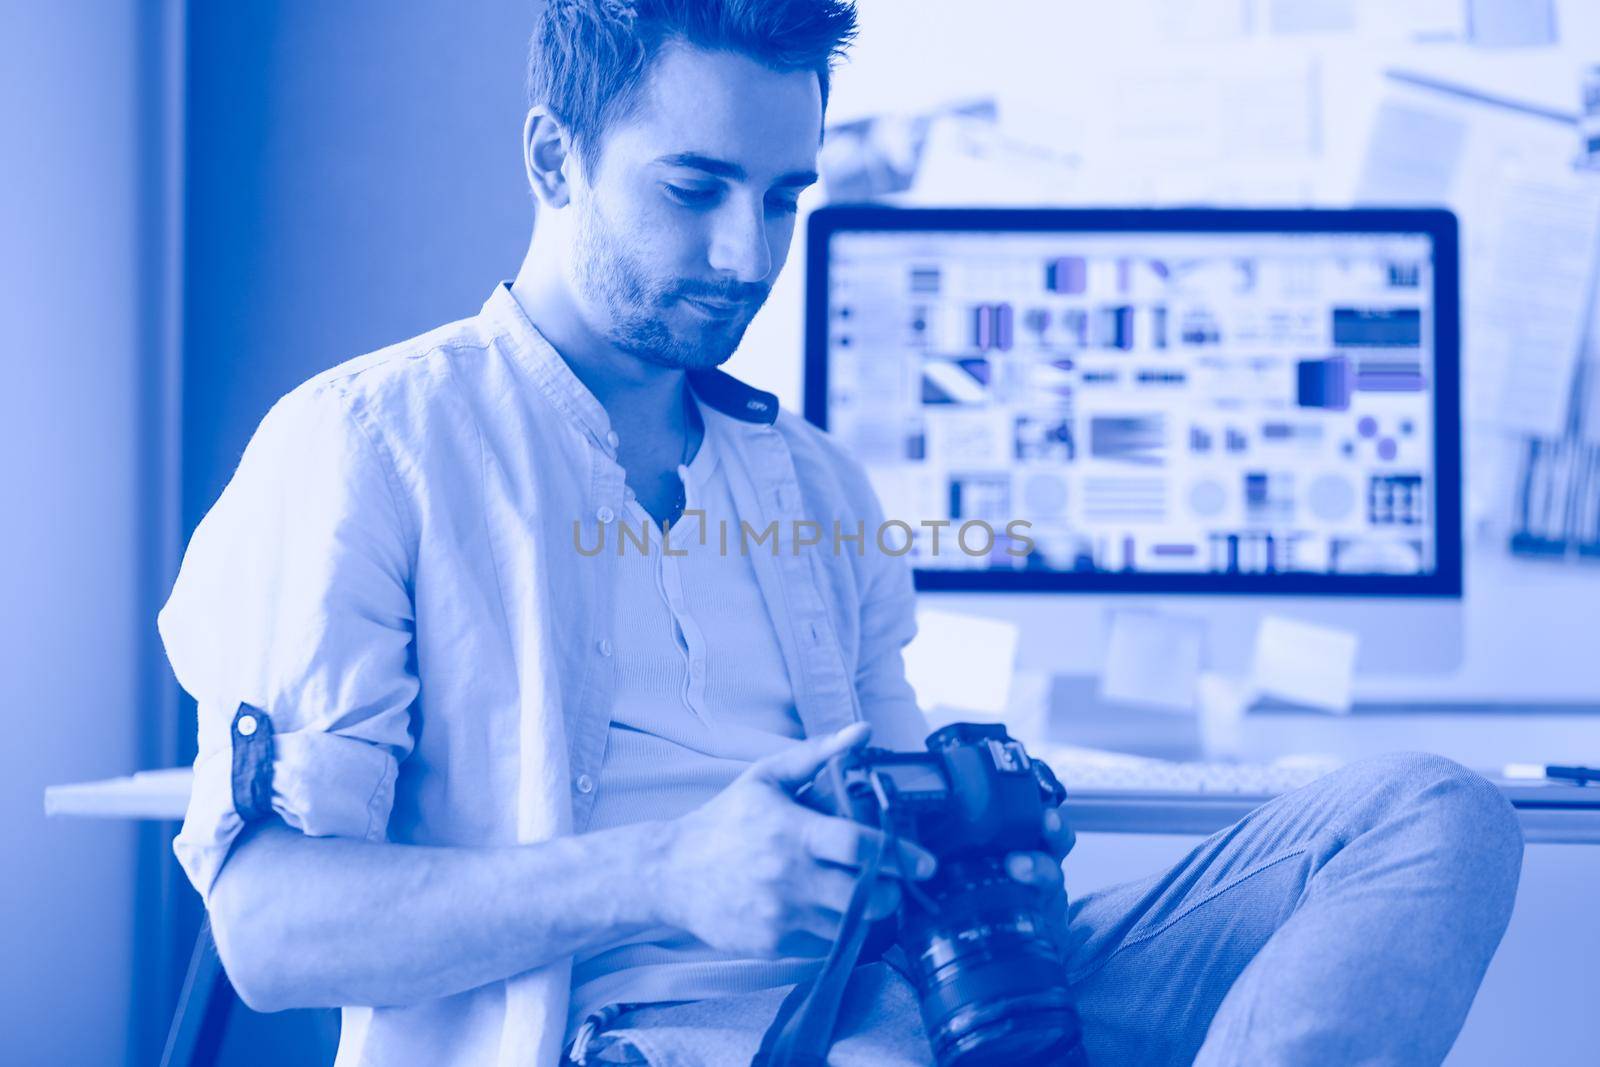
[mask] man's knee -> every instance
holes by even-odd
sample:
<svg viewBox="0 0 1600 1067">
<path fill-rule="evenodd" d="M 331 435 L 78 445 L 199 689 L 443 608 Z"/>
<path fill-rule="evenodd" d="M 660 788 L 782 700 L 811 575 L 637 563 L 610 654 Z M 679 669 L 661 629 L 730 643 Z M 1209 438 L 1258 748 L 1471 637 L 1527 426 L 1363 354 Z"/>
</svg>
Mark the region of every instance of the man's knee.
<svg viewBox="0 0 1600 1067">
<path fill-rule="evenodd" d="M 1523 837 L 1516 812 L 1500 791 L 1483 776 L 1441 755 L 1403 751 L 1362 761 L 1347 768 L 1367 780 L 1382 800 L 1379 819 L 1405 825 L 1425 836 L 1422 842 L 1468 875 L 1479 891 L 1501 898 L 1509 909 L 1520 875 L 1523 852 Z"/>
</svg>

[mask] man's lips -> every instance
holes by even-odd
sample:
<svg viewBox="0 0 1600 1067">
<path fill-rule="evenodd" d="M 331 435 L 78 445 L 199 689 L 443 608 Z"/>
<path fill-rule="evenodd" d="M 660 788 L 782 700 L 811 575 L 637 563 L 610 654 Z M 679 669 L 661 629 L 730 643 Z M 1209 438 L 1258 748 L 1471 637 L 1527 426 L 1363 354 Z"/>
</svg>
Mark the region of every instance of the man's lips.
<svg viewBox="0 0 1600 1067">
<path fill-rule="evenodd" d="M 682 301 L 694 309 L 709 317 L 718 318 L 730 318 L 741 312 L 747 306 L 742 302 L 730 302 L 687 297 L 681 297 Z"/>
</svg>

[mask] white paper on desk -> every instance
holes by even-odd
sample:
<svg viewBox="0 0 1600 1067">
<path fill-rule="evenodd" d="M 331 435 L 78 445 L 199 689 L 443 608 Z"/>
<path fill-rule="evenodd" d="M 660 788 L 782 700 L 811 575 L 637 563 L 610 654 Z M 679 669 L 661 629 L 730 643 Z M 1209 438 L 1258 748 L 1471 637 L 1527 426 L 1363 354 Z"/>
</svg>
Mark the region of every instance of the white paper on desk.
<svg viewBox="0 0 1600 1067">
<path fill-rule="evenodd" d="M 1251 679 L 1232 677 L 1208 671 L 1200 674 L 1196 684 L 1196 699 L 1203 753 L 1207 759 L 1238 759 L 1243 753 L 1243 718 L 1256 695 Z"/>
<path fill-rule="evenodd" d="M 1007 708 L 1019 636 L 1019 626 L 1009 621 L 934 610 L 917 611 L 918 633 L 904 652 L 906 675 L 922 708 L 950 707 L 997 717 L 1003 716 Z"/>
<path fill-rule="evenodd" d="M 1142 611 L 1115 611 L 1112 616 L 1105 664 L 1101 675 L 1100 694 L 1104 700 L 1149 706 L 1172 711 L 1188 711 L 1194 708 L 1195 686 L 1204 652 L 1205 624 L 1199 619 Z"/>
<path fill-rule="evenodd" d="M 1282 617 L 1269 615 L 1262 618 L 1257 636 L 1252 678 L 1256 692 L 1296 704 L 1333 712 L 1347 712 L 1350 707 L 1358 640 L 1354 633 Z"/>
</svg>

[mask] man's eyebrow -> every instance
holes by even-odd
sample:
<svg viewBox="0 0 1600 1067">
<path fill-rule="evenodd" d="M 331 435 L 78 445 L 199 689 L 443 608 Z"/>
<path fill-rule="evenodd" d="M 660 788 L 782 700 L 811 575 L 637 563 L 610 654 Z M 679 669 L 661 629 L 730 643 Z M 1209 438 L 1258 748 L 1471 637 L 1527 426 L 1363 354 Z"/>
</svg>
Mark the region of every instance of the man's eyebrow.
<svg viewBox="0 0 1600 1067">
<path fill-rule="evenodd" d="M 735 163 L 691 152 L 667 155 L 658 158 L 656 163 L 694 169 L 733 181 L 745 181 L 748 176 L 744 168 Z M 779 186 L 805 187 L 817 183 L 819 176 L 814 170 L 800 170 L 781 175 L 773 184 Z"/>
</svg>

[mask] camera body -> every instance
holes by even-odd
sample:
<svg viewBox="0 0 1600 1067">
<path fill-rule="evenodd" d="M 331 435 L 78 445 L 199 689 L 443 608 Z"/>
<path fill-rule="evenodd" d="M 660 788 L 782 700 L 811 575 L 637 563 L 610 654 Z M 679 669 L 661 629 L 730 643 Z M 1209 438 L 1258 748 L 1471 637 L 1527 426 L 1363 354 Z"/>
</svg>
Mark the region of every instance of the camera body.
<svg viewBox="0 0 1600 1067">
<path fill-rule="evenodd" d="M 939 868 L 931 880 L 908 886 L 899 914 L 884 921 L 871 940 L 889 937 L 904 951 L 919 998 L 924 1025 L 940 1067 L 978 1067 L 989 1064 L 1084 1064 L 1081 1034 L 1050 912 L 1065 914 L 1065 899 L 1046 900 L 1037 888 L 1019 883 L 1006 872 L 1005 857 L 1015 851 L 1044 851 L 1043 814 L 1063 801 L 1066 793 L 1047 765 L 1031 758 L 1002 726 L 956 723 L 930 734 L 925 753 L 866 748 L 835 756 L 796 797 L 820 812 L 852 819 L 921 845 L 939 859 Z"/>
</svg>

